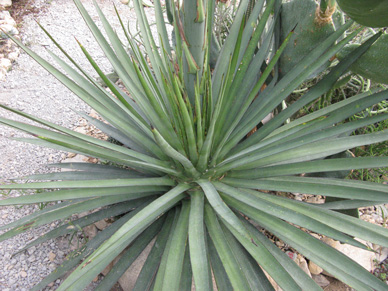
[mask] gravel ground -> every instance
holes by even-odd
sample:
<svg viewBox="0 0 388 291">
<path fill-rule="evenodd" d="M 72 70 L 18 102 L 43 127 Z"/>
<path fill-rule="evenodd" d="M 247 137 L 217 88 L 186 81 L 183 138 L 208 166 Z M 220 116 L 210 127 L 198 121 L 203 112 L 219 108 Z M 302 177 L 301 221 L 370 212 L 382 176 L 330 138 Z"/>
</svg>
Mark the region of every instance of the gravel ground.
<svg viewBox="0 0 388 291">
<path fill-rule="evenodd" d="M 70 109 L 89 112 L 89 107 L 76 97 L 29 57 L 22 53 L 7 76 L 6 81 L 0 83 L 0 102 L 9 106 L 37 116 L 70 128 L 77 127 L 80 118 Z M 102 67 L 109 73 L 110 68 L 86 26 L 72 1 L 68 0 L 35 0 L 33 5 L 43 11 L 38 15 L 29 15 L 24 18 L 21 34 L 24 43 L 45 58 L 49 58 L 45 48 L 58 52 L 48 38 L 39 28 L 33 17 L 41 23 L 67 51 L 78 62 L 85 67 L 87 62 L 75 41 L 74 36 L 84 45 Z M 61 261 L 66 253 L 66 249 L 61 249 L 62 244 L 58 241 L 50 241 L 16 255 L 12 256 L 16 251 L 54 226 L 54 224 L 39 228 L 0 243 L 0 290 L 28 290 L 53 270 Z M 45 164 L 58 162 L 65 157 L 65 153 L 15 141 L 7 138 L 24 136 L 15 130 L 0 125 L 0 184 L 8 179 L 35 173 L 47 172 Z M 119 0 L 96 0 L 108 18 L 119 29 L 113 5 L 115 4 L 124 20 L 129 20 L 131 29 L 136 27 L 134 13 L 128 6 L 121 4 Z M 33 212 L 38 207 L 26 206 L 21 208 L 9 207 L 0 207 L 0 225 L 6 224 Z M 82 1 L 94 19 L 98 19 L 91 0 Z M 4 110 L 0 110 L 0 116 L 20 120 L 20 118 L 12 115 Z M 55 290 L 60 280 L 46 290 Z M 4 195 L 18 195 L 18 193 L 0 193 Z"/>
</svg>

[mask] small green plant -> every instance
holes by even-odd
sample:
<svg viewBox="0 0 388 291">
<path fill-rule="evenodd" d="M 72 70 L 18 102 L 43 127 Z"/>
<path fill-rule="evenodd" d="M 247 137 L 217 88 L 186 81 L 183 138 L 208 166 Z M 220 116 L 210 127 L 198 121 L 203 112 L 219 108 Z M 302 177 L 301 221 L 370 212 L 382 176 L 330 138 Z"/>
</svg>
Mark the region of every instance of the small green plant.
<svg viewBox="0 0 388 291">
<path fill-rule="evenodd" d="M 277 69 L 278 60 L 294 32 L 291 27 L 283 43 L 279 43 L 279 18 L 282 2 L 275 0 L 257 0 L 252 10 L 249 5 L 253 1 L 241 0 L 214 69 L 209 68 L 210 45 L 213 32 L 214 1 L 184 0 L 181 7 L 172 1 L 166 1 L 168 16 L 174 28 L 176 46 L 170 46 L 160 0 L 154 1 L 158 39 L 154 40 L 140 0 L 134 1 L 147 60 L 121 21 L 126 40 L 132 49 L 128 52 L 98 6 L 96 8 L 107 36 L 101 32 L 79 0 L 75 3 L 125 88 L 125 92 L 108 78 L 81 44 L 81 49 L 109 90 L 105 89 L 86 72 L 55 42 L 74 66 L 69 65 L 51 52 L 61 71 L 15 39 L 13 40 L 35 60 L 99 113 L 106 123 L 82 114 L 90 122 L 120 143 L 116 144 L 78 133 L 23 112 L 1 105 L 10 111 L 39 123 L 41 127 L 1 118 L 1 123 L 27 132 L 35 138 L 20 140 L 99 158 L 102 164 L 71 163 L 54 166 L 73 170 L 29 177 L 42 182 L 1 185 L 0 189 L 45 189 L 50 191 L 1 200 L 0 206 L 62 201 L 0 228 L 9 230 L 0 236 L 1 241 L 37 226 L 93 209 L 98 210 L 71 223 L 81 228 L 108 217 L 119 218 L 87 242 L 32 290 L 38 290 L 75 268 L 57 290 L 81 290 L 121 253 L 121 257 L 96 290 L 109 290 L 152 240 L 156 240 L 138 277 L 134 290 L 191 290 L 193 280 L 196 290 L 212 290 L 212 276 L 219 290 L 274 290 L 264 271 L 276 281 L 283 290 L 322 290 L 319 286 L 270 240 L 260 230 L 277 237 L 286 244 L 347 284 L 359 290 L 386 290 L 386 285 L 349 258 L 301 229 L 306 229 L 367 250 L 355 237 L 388 247 L 388 230 L 336 211 L 369 205 L 386 203 L 388 190 L 385 185 L 340 179 L 312 177 L 304 174 L 384 167 L 388 166 L 388 157 L 323 159 L 358 146 L 382 142 L 388 139 L 388 130 L 350 136 L 346 135 L 365 126 L 387 120 L 385 112 L 358 120 L 347 120 L 352 116 L 388 98 L 387 91 L 362 93 L 288 122 L 295 113 L 330 90 L 337 81 L 381 34 L 374 35 L 345 58 L 298 100 L 277 114 L 265 125 L 261 121 L 276 110 L 285 99 L 356 35 L 358 31 L 341 38 L 352 23 L 346 23 L 323 40 L 280 79 Z M 295 192 L 339 198 L 344 200 L 318 205 L 273 195 L 274 192 Z M 75 228 L 64 224 L 29 244 L 26 248 L 48 239 L 72 233 Z"/>
</svg>

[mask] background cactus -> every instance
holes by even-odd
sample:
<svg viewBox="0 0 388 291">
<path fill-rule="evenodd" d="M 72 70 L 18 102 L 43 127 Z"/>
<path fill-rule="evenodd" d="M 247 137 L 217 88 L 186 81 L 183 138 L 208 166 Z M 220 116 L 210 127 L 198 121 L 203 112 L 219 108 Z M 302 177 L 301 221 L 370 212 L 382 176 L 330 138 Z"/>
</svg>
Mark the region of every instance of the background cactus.
<svg viewBox="0 0 388 291">
<path fill-rule="evenodd" d="M 355 62 L 350 68 L 352 72 L 358 74 L 375 82 L 379 83 L 388 84 L 388 76 L 387 72 L 388 64 L 387 54 L 388 50 L 388 34 L 383 34 L 369 49 L 366 53 Z M 338 59 L 342 59 L 352 51 L 356 48 L 360 46 L 360 44 L 353 43 L 346 46 L 337 55 Z"/>
<path fill-rule="evenodd" d="M 321 10 L 314 0 L 293 0 L 295 1 L 284 2 L 282 5 L 281 18 L 281 42 L 285 39 L 289 31 L 293 27 L 295 27 L 295 32 L 280 59 L 280 74 L 284 76 L 288 72 L 315 47 L 321 43 L 329 35 L 335 31 L 331 16 L 335 10 L 335 7 L 327 6 Z M 328 62 L 316 71 L 311 77 L 324 70 L 328 66 L 329 62 Z"/>
<path fill-rule="evenodd" d="M 346 13 L 349 17 L 358 23 L 370 27 L 384 27 L 388 26 L 388 0 L 337 0 L 337 2 L 342 11 Z"/>
</svg>

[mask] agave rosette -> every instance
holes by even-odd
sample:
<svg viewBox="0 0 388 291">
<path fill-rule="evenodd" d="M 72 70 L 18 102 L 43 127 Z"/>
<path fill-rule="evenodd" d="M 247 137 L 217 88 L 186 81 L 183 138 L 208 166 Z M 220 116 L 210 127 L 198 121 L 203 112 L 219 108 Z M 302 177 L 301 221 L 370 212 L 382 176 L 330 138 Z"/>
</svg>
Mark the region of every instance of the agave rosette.
<svg viewBox="0 0 388 291">
<path fill-rule="evenodd" d="M 285 290 L 321 290 L 319 286 L 284 253 L 257 229 L 261 228 L 273 234 L 325 270 L 358 290 L 386 290 L 386 285 L 349 258 L 312 236 L 301 228 L 362 248 L 368 248 L 353 238 L 358 238 L 388 247 L 388 230 L 336 211 L 387 202 L 387 185 L 339 179 L 307 177 L 301 174 L 388 166 L 388 157 L 323 159 L 354 147 L 388 140 L 388 131 L 357 136 L 348 134 L 361 127 L 387 119 L 384 114 L 353 121 L 344 122 L 349 117 L 387 98 L 387 92 L 370 92 L 350 98 L 286 123 L 298 110 L 327 92 L 347 69 L 380 35 L 375 36 L 352 52 L 301 98 L 264 125 L 259 123 L 306 79 L 344 46 L 357 32 L 339 40 L 351 23 L 345 24 L 316 47 L 287 74 L 279 80 L 277 62 L 293 32 L 289 33 L 284 43 L 278 44 L 278 19 L 281 1 L 257 1 L 253 9 L 246 13 L 249 1 L 241 0 L 229 34 L 223 46 L 214 71 L 208 68 L 214 1 L 185 1 L 182 8 L 166 0 L 167 10 L 174 27 L 176 46 L 171 48 L 159 0 L 154 1 L 159 40 L 154 40 L 140 0 L 134 1 L 147 60 L 120 19 L 131 52 L 127 51 L 97 5 L 96 7 L 108 39 L 104 37 L 79 0 L 74 0 L 77 7 L 129 94 L 123 91 L 105 75 L 81 44 L 81 48 L 109 90 L 105 89 L 65 54 L 75 69 L 51 53 L 65 74 L 14 39 L 24 50 L 67 87 L 98 112 L 107 124 L 83 114 L 90 122 L 121 143 L 116 144 L 79 133 L 2 105 L 6 109 L 39 123 L 41 127 L 1 118 L 0 122 L 31 134 L 35 137 L 24 141 L 94 157 L 105 163 L 98 164 L 76 163 L 54 165 L 72 171 L 30 176 L 25 179 L 48 181 L 1 185 L 1 189 L 34 189 L 47 190 L 39 193 L 1 200 L 0 206 L 62 201 L 1 228 L 10 230 L 0 236 L 3 240 L 40 225 L 78 213 L 98 208 L 93 214 L 71 222 L 81 228 L 107 217 L 116 217 L 115 221 L 65 260 L 56 270 L 34 288 L 38 290 L 78 266 L 57 290 L 80 290 L 96 277 L 113 259 L 122 254 L 116 265 L 101 282 L 96 290 L 109 290 L 152 240 L 156 239 L 138 278 L 134 290 L 190 290 L 193 280 L 196 290 L 212 290 L 212 276 L 219 290 L 274 290 L 263 270 Z M 318 205 L 277 196 L 270 191 L 296 192 L 344 199 Z M 25 247 L 71 232 L 72 228 L 65 224 Z M 257 126 L 257 131 L 247 136 Z"/>
</svg>

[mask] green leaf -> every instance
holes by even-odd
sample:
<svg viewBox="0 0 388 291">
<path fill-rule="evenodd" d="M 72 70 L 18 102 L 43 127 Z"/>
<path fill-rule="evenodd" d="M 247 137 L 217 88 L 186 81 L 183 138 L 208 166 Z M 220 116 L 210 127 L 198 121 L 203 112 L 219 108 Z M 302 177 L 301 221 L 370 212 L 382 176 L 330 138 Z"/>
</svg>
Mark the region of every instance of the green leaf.
<svg viewBox="0 0 388 291">
<path fill-rule="evenodd" d="M 339 171 L 357 169 L 379 168 L 384 167 L 388 167 L 388 157 L 358 157 L 354 158 L 346 158 L 330 159 L 318 160 L 294 163 L 285 164 L 261 168 L 257 168 L 253 170 L 233 171 L 227 177 L 238 178 L 252 179 L 267 178 L 277 176 L 293 175 L 306 173 L 327 172 Z"/>
<path fill-rule="evenodd" d="M 339 76 L 343 74 L 349 67 L 353 62 L 359 58 L 361 54 L 365 52 L 373 41 L 372 38 L 364 47 L 350 56 L 345 61 L 341 62 L 333 68 L 331 69 L 330 73 L 325 76 L 319 83 L 314 86 L 305 94 L 299 99 L 278 114 L 262 127 L 259 132 L 255 135 L 254 139 L 256 143 L 266 136 L 274 130 L 304 106 L 313 101 L 327 92 L 333 87 Z M 253 140 L 249 143 L 253 144 Z"/>
<path fill-rule="evenodd" d="M 243 217 L 240 217 L 241 220 L 255 237 L 259 241 L 268 249 L 275 258 L 281 265 L 292 277 L 299 286 L 304 290 L 311 290 L 320 291 L 321 289 L 310 276 L 309 276 L 287 255 L 276 246 L 269 238 L 264 235 L 255 227 L 250 223 Z"/>
<path fill-rule="evenodd" d="M 182 208 L 177 223 L 176 227 L 172 235 L 172 239 L 171 244 L 168 250 L 168 254 L 164 276 L 162 290 L 180 290 L 179 287 L 181 279 L 183 265 L 188 233 L 188 228 L 190 209 L 190 202 L 186 201 L 183 201 Z M 171 276 L 172 273 L 175 276 Z"/>
<path fill-rule="evenodd" d="M 228 202 L 231 197 L 235 202 L 243 203 L 261 211 L 305 228 L 317 233 L 319 233 L 332 238 L 358 247 L 365 248 L 365 246 L 357 241 L 337 230 L 337 227 L 331 223 L 327 223 L 324 215 L 319 219 L 315 216 L 314 220 L 309 214 L 296 212 L 294 209 L 290 209 L 285 205 L 280 205 L 277 203 L 272 203 L 271 198 L 273 195 L 263 193 L 257 194 L 259 191 L 249 191 L 233 188 L 217 182 L 216 187 L 225 194 L 221 196 Z M 354 225 L 347 225 L 350 227 L 354 228 Z M 347 234 L 347 231 L 343 232 Z"/>
<path fill-rule="evenodd" d="M 139 234 L 162 214 L 173 206 L 179 201 L 185 197 L 184 191 L 190 189 L 190 186 L 184 184 L 180 184 L 162 196 L 155 200 L 142 210 L 126 223 L 107 240 L 90 256 L 86 259 L 85 263 L 77 268 L 62 284 L 58 290 L 78 290 L 84 287 L 100 272 L 105 268 L 107 264 L 132 242 Z"/>
<path fill-rule="evenodd" d="M 214 186 L 211 182 L 204 180 L 198 180 L 197 182 L 201 187 L 204 192 L 209 203 L 212 207 L 219 217 L 228 222 L 236 231 L 249 240 L 251 240 L 251 236 L 245 227 L 241 223 L 240 221 L 233 212 L 224 202 L 221 198 L 219 194 Z"/>
<path fill-rule="evenodd" d="M 221 261 L 234 290 L 249 290 L 249 285 L 243 272 L 239 264 L 237 259 L 231 249 L 218 221 L 218 219 L 215 213 L 210 205 L 206 204 L 205 207 L 205 221 L 211 238 Z"/>
<path fill-rule="evenodd" d="M 61 265 L 57 267 L 55 271 L 51 273 L 32 289 L 33 291 L 37 291 L 42 289 L 50 283 L 63 276 L 69 271 L 78 265 L 84 258 L 88 256 L 92 253 L 106 240 L 110 237 L 124 224 L 131 218 L 136 214 L 149 203 L 149 200 L 147 201 L 142 200 L 143 203 L 135 210 L 125 215 L 103 230 L 96 235 L 92 240 L 88 241 L 85 245 L 71 253 L 67 257 Z"/>
<path fill-rule="evenodd" d="M 111 179 L 140 178 L 144 177 L 141 172 L 136 172 L 128 170 L 129 171 L 115 172 L 110 173 L 108 169 L 105 173 L 77 171 L 56 172 L 45 174 L 38 174 L 25 176 L 16 178 L 19 180 L 52 180 L 50 181 L 57 180 L 92 180 Z M 15 178 L 12 180 L 17 179 Z"/>
<path fill-rule="evenodd" d="M 153 128 L 152 131 L 154 134 L 155 139 L 160 146 L 164 153 L 172 158 L 182 164 L 186 171 L 191 174 L 193 178 L 197 178 L 199 177 L 199 173 L 198 172 L 195 168 L 192 163 L 188 158 L 177 151 L 165 140 L 157 130 L 156 128 Z"/>
<path fill-rule="evenodd" d="M 31 247 L 39 244 L 45 241 L 59 237 L 74 232 L 87 226 L 91 224 L 102 220 L 106 218 L 116 217 L 120 215 L 131 211 L 139 206 L 145 202 L 143 201 L 149 201 L 149 197 L 144 199 L 137 199 L 132 201 L 124 202 L 109 206 L 108 207 L 77 219 L 66 222 L 62 225 L 40 236 L 36 239 L 25 246 L 16 253 L 15 254 L 22 252 Z"/>
<path fill-rule="evenodd" d="M 53 202 L 65 200 L 101 197 L 112 197 L 124 194 L 127 199 L 136 199 L 152 195 L 164 193 L 168 191 L 169 187 L 147 186 L 135 186 L 133 187 L 122 187 L 114 188 L 116 187 L 106 188 L 86 188 L 67 190 L 48 191 L 30 195 L 25 195 L 17 197 L 0 200 L 0 206 L 13 205 L 21 205 L 48 202 L 54 201 Z"/>
<path fill-rule="evenodd" d="M 319 205 L 304 203 L 281 197 L 255 191 L 244 190 L 252 195 L 283 207 L 297 213 L 297 215 L 305 215 L 311 219 L 318 220 L 326 225 L 345 233 L 377 244 L 386 246 L 388 239 L 388 230 L 377 225 L 369 223 L 357 218 L 352 217 L 333 211 L 328 210 L 321 207 Z M 363 245 L 355 245 L 359 247 Z M 351 243 L 348 240 L 347 243 Z"/>
<path fill-rule="evenodd" d="M 189 237 L 190 259 L 196 290 L 211 290 L 212 286 L 211 275 L 208 257 L 207 245 L 205 232 L 204 217 L 204 193 L 200 191 L 194 191 L 190 193 L 191 202 L 189 222 Z"/>
<path fill-rule="evenodd" d="M 142 252 L 148 245 L 151 241 L 157 234 L 162 226 L 166 216 L 161 217 L 149 227 L 135 240 L 131 246 L 122 253 L 122 255 L 109 272 L 104 278 L 95 290 L 98 291 L 110 290 L 127 270 L 135 261 Z"/>
<path fill-rule="evenodd" d="M 221 166 L 217 169 L 213 170 L 219 173 L 232 169 L 241 170 L 257 168 L 263 166 L 306 161 L 314 159 L 324 158 L 328 156 L 333 155 L 358 146 L 367 145 L 385 141 L 388 136 L 388 130 L 384 130 L 364 135 L 345 137 L 334 137 L 329 135 L 327 140 L 321 140 L 321 137 L 327 136 L 327 132 L 318 137 L 315 135 L 306 136 L 305 139 L 294 139 L 293 142 L 285 142 L 281 144 L 274 144 L 272 147 L 268 146 L 266 151 L 259 151 L 255 154 L 242 158 L 238 159 L 228 164 L 230 165 Z M 342 131 L 339 125 L 326 130 L 330 133 L 331 132 Z M 320 139 L 315 142 L 315 138 Z M 347 128 L 345 124 L 345 129 Z"/>
<path fill-rule="evenodd" d="M 214 280 L 218 289 L 218 290 L 222 290 L 233 291 L 233 288 L 231 284 L 228 276 L 225 270 L 223 263 L 220 258 L 217 252 L 216 248 L 209 235 L 208 234 L 207 238 L 209 249 L 209 256 L 211 261 L 211 265 L 212 273 L 214 277 Z"/>
<path fill-rule="evenodd" d="M 141 178 L 119 179 L 107 179 L 95 181 L 93 180 L 71 181 L 40 182 L 32 183 L 16 184 L 4 185 L 0 185 L 0 189 L 45 189 L 78 188 L 98 188 L 121 187 L 144 186 L 156 185 L 159 186 L 174 186 L 176 183 L 167 177 L 162 177 L 160 178 Z"/>
<path fill-rule="evenodd" d="M 223 223 L 221 226 L 227 241 L 240 265 L 242 270 L 246 276 L 248 284 L 249 284 L 250 290 L 274 290 L 274 289 L 259 265 L 257 261 L 260 261 L 260 265 L 264 261 L 266 256 L 260 256 L 260 260 L 258 260 L 256 255 L 256 260 L 252 257 L 243 246 L 243 244 L 240 244 L 232 234 L 232 233 L 236 232 L 231 228 L 229 232 L 228 229 Z M 271 264 L 275 266 L 273 268 L 279 267 L 275 273 L 280 273 L 282 267 L 278 264 L 274 264 L 275 261 L 271 254 Z M 292 283 L 287 287 L 295 286 L 292 280 L 288 280 Z M 253 247 L 252 250 L 255 249 L 255 252 L 257 248 Z M 239 234 L 236 235 L 241 238 Z M 246 248 L 249 249 L 250 245 Z M 247 243 L 250 244 L 250 242 Z"/>
<path fill-rule="evenodd" d="M 190 260 L 190 253 L 188 244 L 186 244 L 186 247 L 184 259 L 182 269 L 181 278 L 179 286 L 179 290 L 185 291 L 191 291 L 193 282 L 193 277 Z"/>
<path fill-rule="evenodd" d="M 181 207 L 175 207 L 173 212 L 174 216 L 171 225 L 170 231 L 166 240 L 165 245 L 162 250 L 156 252 L 161 254 L 159 255 L 162 259 L 159 258 L 157 265 L 155 268 L 156 277 L 155 275 L 152 279 L 153 281 L 152 284 L 153 284 L 151 290 L 161 290 L 163 285 L 163 281 L 167 267 L 167 263 L 169 251 L 172 243 L 173 238 L 173 234 L 177 226 L 177 223 L 180 215 L 181 209 Z M 147 283 L 151 285 L 151 282 Z"/>
<path fill-rule="evenodd" d="M 342 48 L 349 40 L 355 36 L 355 33 L 333 46 L 334 41 L 351 25 L 348 23 L 331 35 L 298 64 L 292 71 L 281 79 L 275 86 L 275 87 L 263 92 L 260 98 L 256 98 L 255 102 L 250 107 L 239 126 L 235 129 L 234 133 L 231 137 L 220 156 L 223 157 L 235 146 L 239 143 L 244 136 L 262 120 L 267 115 L 298 86 L 313 72 L 329 59 L 334 53 Z M 249 138 L 235 149 L 240 150 L 255 143 Z M 267 94 L 271 94 L 270 98 Z"/>
<path fill-rule="evenodd" d="M 127 195 L 120 195 L 104 197 L 97 197 L 85 200 L 80 199 L 73 202 L 65 203 L 60 203 L 51 207 L 46 208 L 24 217 L 10 224 L 0 227 L 0 230 L 8 228 L 12 228 L 12 229 L 0 235 L 0 241 L 8 239 L 14 236 L 41 225 L 47 224 L 53 221 L 66 218 L 76 213 L 84 212 L 91 209 L 121 202 L 131 200 L 131 194 Z"/>
<path fill-rule="evenodd" d="M 379 204 L 378 202 L 385 202 L 388 198 L 387 194 L 388 188 L 386 185 L 369 182 L 349 180 L 324 178 L 303 177 L 289 176 L 266 178 L 255 180 L 251 180 L 228 178 L 224 178 L 223 181 L 227 184 L 236 187 L 256 189 L 265 190 L 302 193 L 316 195 L 320 195 L 343 198 L 375 201 Z"/>
<path fill-rule="evenodd" d="M 150 290 L 156 274 L 160 266 L 160 262 L 169 237 L 170 237 L 170 231 L 174 223 L 174 219 L 176 211 L 176 208 L 175 208 L 167 212 L 167 217 L 161 230 L 157 236 L 156 240 L 146 260 L 136 281 L 133 291 L 139 291 Z"/>
<path fill-rule="evenodd" d="M 291 246 L 306 257 L 340 280 L 354 288 L 361 290 L 370 290 L 370 288 L 377 290 L 386 290 L 386 285 L 362 267 L 345 255 L 303 231 L 271 215 L 266 214 L 251 207 L 233 204 L 236 210 L 240 211 L 254 220 L 269 231 Z"/>
</svg>

